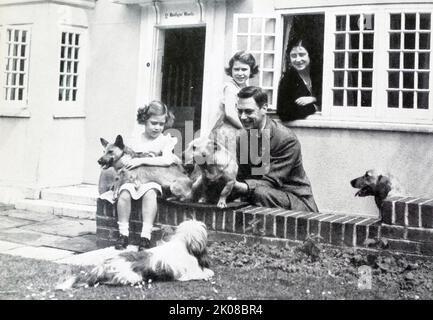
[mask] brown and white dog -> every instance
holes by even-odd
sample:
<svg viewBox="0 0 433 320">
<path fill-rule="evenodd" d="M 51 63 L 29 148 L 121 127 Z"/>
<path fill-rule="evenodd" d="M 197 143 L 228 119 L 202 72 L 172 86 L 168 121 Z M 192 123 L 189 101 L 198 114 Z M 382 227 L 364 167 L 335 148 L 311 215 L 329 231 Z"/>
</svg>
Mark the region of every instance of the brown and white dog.
<svg viewBox="0 0 433 320">
<path fill-rule="evenodd" d="M 207 280 L 213 276 L 214 272 L 208 268 L 209 264 L 207 253 L 207 230 L 204 223 L 194 220 L 189 220 L 181 223 L 176 229 L 175 233 L 169 241 L 156 247 L 139 252 L 128 252 L 122 253 L 115 257 L 108 259 L 101 264 L 95 267 L 88 273 L 81 274 L 74 276 L 56 286 L 56 290 L 66 290 L 74 287 L 93 286 L 97 284 L 122 285 L 133 285 L 150 279 L 155 280 L 163 280 L 167 281 L 172 280 L 182 281 L 197 280 Z"/>
<path fill-rule="evenodd" d="M 101 137 L 101 143 L 105 149 L 104 155 L 98 161 L 104 171 L 109 168 L 114 168 L 115 176 L 110 180 L 103 175 L 104 172 L 101 174 L 99 190 L 104 192 L 108 187 L 100 186 L 108 181 L 112 184 L 108 188 L 112 187 L 116 197 L 119 187 L 126 182 L 130 182 L 137 185 L 148 182 L 156 182 L 163 188 L 169 189 L 173 196 L 181 200 L 192 199 L 192 181 L 188 176 L 182 166 L 177 163 L 167 167 L 161 166 L 141 166 L 130 170 L 124 169 L 125 159 L 146 155 L 136 153 L 131 149 L 124 145 L 122 136 L 118 135 L 114 143 L 110 143 Z"/>
<path fill-rule="evenodd" d="M 386 174 L 374 169 L 371 169 L 366 171 L 364 175 L 363 175 L 350 181 L 352 187 L 359 189 L 355 194 L 355 196 L 363 197 L 370 196 L 374 196 L 375 202 L 378 208 L 380 209 L 384 200 L 390 196 L 402 195 L 404 194 L 403 190 L 395 177 L 390 174 Z"/>
<path fill-rule="evenodd" d="M 199 203 L 216 203 L 219 208 L 223 208 L 227 207 L 227 198 L 231 193 L 235 183 L 238 170 L 238 165 L 234 155 L 221 143 L 217 140 L 212 138 L 202 137 L 193 140 L 188 146 L 184 153 L 186 163 L 194 162 L 195 166 L 194 172 L 191 175 L 196 177 L 192 187 L 193 195 L 199 195 Z"/>
</svg>

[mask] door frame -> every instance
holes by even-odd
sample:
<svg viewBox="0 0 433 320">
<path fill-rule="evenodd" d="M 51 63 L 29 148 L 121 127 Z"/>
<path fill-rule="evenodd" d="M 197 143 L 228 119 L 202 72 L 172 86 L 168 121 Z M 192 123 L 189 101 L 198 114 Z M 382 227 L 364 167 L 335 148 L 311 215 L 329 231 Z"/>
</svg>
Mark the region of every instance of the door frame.
<svg viewBox="0 0 433 320">
<path fill-rule="evenodd" d="M 152 100 L 161 98 L 162 80 L 162 56 L 164 51 L 165 29 L 171 29 L 201 27 L 206 27 L 205 45 L 201 113 L 200 125 L 202 133 L 207 131 L 213 123 L 218 109 L 218 105 L 221 98 L 221 89 L 224 81 L 225 53 L 225 45 L 220 45 L 226 41 L 225 29 L 226 17 L 225 4 L 218 2 L 208 2 L 206 6 L 204 22 L 165 25 L 160 24 L 154 10 L 151 6 L 142 7 L 140 26 L 140 40 L 136 103 L 137 107 L 145 104 Z"/>
</svg>

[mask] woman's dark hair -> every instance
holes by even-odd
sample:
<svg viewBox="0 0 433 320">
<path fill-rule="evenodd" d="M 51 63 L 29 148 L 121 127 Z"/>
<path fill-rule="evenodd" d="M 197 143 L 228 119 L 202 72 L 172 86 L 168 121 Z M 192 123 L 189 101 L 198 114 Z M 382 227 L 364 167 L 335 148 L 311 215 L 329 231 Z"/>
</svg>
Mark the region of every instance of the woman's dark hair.
<svg viewBox="0 0 433 320">
<path fill-rule="evenodd" d="M 245 99 L 250 98 L 252 97 L 260 108 L 262 108 L 268 101 L 268 96 L 260 87 L 252 86 L 248 86 L 243 88 L 238 92 L 238 97 L 241 98 Z"/>
<path fill-rule="evenodd" d="M 142 107 L 137 110 L 137 120 L 138 124 L 142 124 L 144 125 L 147 120 L 152 116 L 158 116 L 165 115 L 166 119 L 165 127 L 168 128 L 172 126 L 175 118 L 173 113 L 169 110 L 165 104 L 160 101 L 156 100 L 154 100 L 149 103 L 149 104 Z"/>
<path fill-rule="evenodd" d="M 235 62 L 236 61 L 249 65 L 250 69 L 250 78 L 254 77 L 259 71 L 259 67 L 256 63 L 256 61 L 253 55 L 252 54 L 245 51 L 240 51 L 236 53 L 235 53 L 233 57 L 229 60 L 229 65 L 225 70 L 226 74 L 232 77 L 232 69 Z"/>
</svg>

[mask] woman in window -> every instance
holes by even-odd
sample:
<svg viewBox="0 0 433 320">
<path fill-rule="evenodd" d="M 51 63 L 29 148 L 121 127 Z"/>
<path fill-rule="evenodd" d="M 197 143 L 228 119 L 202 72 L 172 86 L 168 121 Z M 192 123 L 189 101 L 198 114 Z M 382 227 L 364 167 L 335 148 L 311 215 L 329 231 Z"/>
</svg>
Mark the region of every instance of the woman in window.
<svg viewBox="0 0 433 320">
<path fill-rule="evenodd" d="M 318 96 L 315 92 L 321 85 L 316 83 L 314 77 L 310 75 L 311 65 L 310 56 L 305 41 L 301 40 L 288 47 L 286 57 L 289 68 L 284 72 L 279 84 L 278 90 L 277 107 L 277 113 L 282 121 L 291 121 L 299 119 L 303 119 L 310 115 L 315 113 L 318 109 L 318 105 L 320 104 Z"/>
</svg>

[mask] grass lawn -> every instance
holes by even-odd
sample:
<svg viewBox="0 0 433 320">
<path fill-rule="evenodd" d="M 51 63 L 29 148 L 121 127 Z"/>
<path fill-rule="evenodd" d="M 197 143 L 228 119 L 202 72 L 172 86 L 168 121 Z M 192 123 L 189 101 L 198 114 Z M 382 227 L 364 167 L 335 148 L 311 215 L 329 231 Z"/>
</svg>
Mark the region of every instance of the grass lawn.
<svg viewBox="0 0 433 320">
<path fill-rule="evenodd" d="M 54 291 L 55 284 L 74 273 L 80 272 L 84 268 L 68 265 L 60 265 L 55 263 L 0 254 L 0 299 L 72 300 L 76 299 L 85 300 L 164 299 L 185 300 L 208 299 L 245 299 L 249 300 L 262 299 L 312 299 L 316 300 L 331 299 L 433 299 L 433 264 L 431 260 L 409 260 L 401 256 L 381 255 L 362 253 L 347 249 L 321 248 L 319 255 L 313 255 L 310 251 L 292 247 L 276 247 L 260 244 L 249 246 L 242 242 L 215 242 L 209 244 L 209 252 L 215 276 L 211 281 L 173 282 L 155 282 L 141 286 L 127 287 L 117 287 L 101 285 L 95 287 L 74 289 L 70 291 Z M 359 275 L 358 266 L 371 266 L 372 276 L 371 289 L 358 289 Z"/>
</svg>

